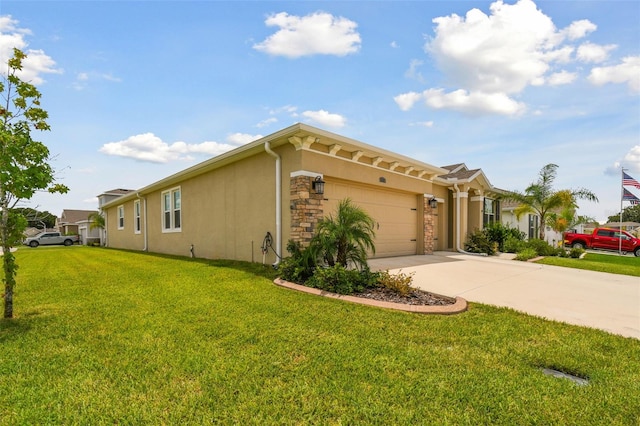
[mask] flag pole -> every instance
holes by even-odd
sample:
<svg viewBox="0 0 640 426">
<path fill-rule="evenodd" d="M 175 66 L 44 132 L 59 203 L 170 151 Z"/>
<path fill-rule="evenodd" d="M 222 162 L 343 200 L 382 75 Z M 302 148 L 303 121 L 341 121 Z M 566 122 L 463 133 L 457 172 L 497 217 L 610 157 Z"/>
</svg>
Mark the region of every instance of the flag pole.
<svg viewBox="0 0 640 426">
<path fill-rule="evenodd" d="M 621 257 L 622 253 L 622 221 L 623 211 L 624 189 L 624 172 L 625 168 L 621 167 L 621 198 L 620 205 L 619 228 L 619 254 Z"/>
</svg>

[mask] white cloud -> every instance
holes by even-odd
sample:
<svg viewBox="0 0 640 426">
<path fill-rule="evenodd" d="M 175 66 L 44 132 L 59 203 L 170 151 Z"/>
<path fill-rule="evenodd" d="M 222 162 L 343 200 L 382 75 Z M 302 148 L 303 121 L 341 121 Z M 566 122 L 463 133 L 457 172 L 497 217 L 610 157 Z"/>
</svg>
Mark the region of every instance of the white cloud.
<svg viewBox="0 0 640 426">
<path fill-rule="evenodd" d="M 392 41 L 390 44 L 390 47 L 394 48 L 394 49 L 399 47 L 396 41 Z"/>
<path fill-rule="evenodd" d="M 263 120 L 256 125 L 256 127 L 261 128 L 268 126 L 277 122 L 278 122 L 278 119 L 274 117 L 273 117 Z"/>
<path fill-rule="evenodd" d="M 514 97 L 530 86 L 569 84 L 577 79 L 577 74 L 567 71 L 557 71 L 558 64 L 567 64 L 575 60 L 572 56 L 576 48 L 565 42 L 579 39 L 596 30 L 596 25 L 587 20 L 576 21 L 559 31 L 550 17 L 543 13 L 532 0 L 520 0 L 511 5 L 500 0 L 490 4 L 490 13 L 486 14 L 478 9 L 471 9 L 463 17 L 455 14 L 433 18 L 435 35 L 425 44 L 425 51 L 434 59 L 438 67 L 445 75 L 449 89 L 433 88 L 422 93 L 430 108 L 450 109 L 473 114 L 491 114 L 514 115 L 521 114 L 527 107 Z M 420 96 L 412 92 L 399 95 L 393 98 L 402 110 L 409 110 Z"/>
<path fill-rule="evenodd" d="M 515 101 L 503 93 L 468 92 L 461 89 L 449 93 L 445 93 L 443 89 L 430 89 L 422 93 L 427 105 L 434 109 L 449 109 L 472 115 L 494 114 L 505 115 L 516 115 L 521 114 L 527 109 L 523 103 Z"/>
<path fill-rule="evenodd" d="M 640 92 L 640 56 L 629 56 L 622 59 L 622 63 L 613 66 L 597 67 L 592 69 L 588 78 L 591 83 L 599 86 L 608 83 L 627 83 L 630 89 L 635 92 Z"/>
<path fill-rule="evenodd" d="M 588 34 L 596 30 L 597 26 L 588 20 L 581 20 L 573 22 L 566 28 L 561 31 L 562 35 L 567 37 L 570 40 L 576 40 L 584 37 Z"/>
<path fill-rule="evenodd" d="M 396 103 L 402 111 L 408 111 L 413 107 L 415 103 L 422 99 L 422 94 L 414 92 L 409 92 L 402 94 L 398 95 L 393 98 Z"/>
<path fill-rule="evenodd" d="M 116 77 L 111 74 L 107 73 L 85 72 L 81 72 L 76 75 L 76 80 L 72 83 L 72 87 L 76 90 L 83 90 L 87 88 L 92 81 L 99 81 L 103 80 L 105 81 L 119 83 L 122 81 L 120 78 Z"/>
<path fill-rule="evenodd" d="M 256 139 L 260 138 L 260 135 L 254 136 L 238 133 L 230 135 L 228 139 L 229 143 L 221 143 L 208 141 L 197 144 L 188 144 L 181 141 L 175 142 L 170 145 L 164 142 L 152 133 L 145 133 L 143 134 L 135 135 L 121 141 L 107 143 L 102 146 L 99 151 L 107 155 L 131 158 L 139 161 L 157 163 L 166 163 L 170 161 L 183 160 L 193 160 L 192 154 L 197 154 L 209 156 L 216 156 Z"/>
<path fill-rule="evenodd" d="M 260 43 L 254 44 L 253 48 L 271 55 L 292 58 L 315 55 L 317 54 L 343 56 L 358 52 L 360 48 L 361 39 L 359 34 L 356 30 L 357 23 L 342 17 L 336 17 L 328 13 L 318 12 L 301 17 L 292 15 L 284 12 L 267 16 L 265 25 L 279 27 L 279 30 Z"/>
<path fill-rule="evenodd" d="M 13 55 L 13 49 L 17 48 L 23 51 L 27 56 L 23 61 L 23 69 L 16 73 L 20 79 L 35 85 L 40 85 L 45 81 L 41 74 L 60 74 L 63 70 L 55 68 L 56 62 L 41 50 L 27 49 L 28 44 L 24 37 L 32 34 L 29 29 L 24 29 L 19 27 L 19 21 L 15 20 L 9 15 L 6 16 L 0 16 L 0 63 L 5 64 Z M 4 68 L 0 72 L 5 73 Z"/>
<path fill-rule="evenodd" d="M 333 114 L 323 110 L 317 111 L 305 111 L 301 114 L 310 121 L 329 127 L 338 128 L 344 127 L 346 123 L 346 119 L 342 116 L 338 114 Z"/>
<path fill-rule="evenodd" d="M 263 135 L 253 135 L 241 133 L 234 133 L 227 136 L 227 141 L 234 145 L 242 145 L 246 144 L 263 137 Z"/>
<path fill-rule="evenodd" d="M 618 47 L 614 44 L 610 45 L 598 45 L 590 42 L 586 42 L 581 45 L 578 49 L 577 54 L 577 59 L 584 62 L 599 63 L 605 61 L 608 57 L 610 51 Z"/>
<path fill-rule="evenodd" d="M 418 69 L 423 65 L 424 62 L 420 60 L 416 59 L 412 59 L 410 62 L 409 69 L 405 73 L 405 77 L 411 79 L 416 80 L 420 82 L 424 82 L 424 78 Z"/>
<path fill-rule="evenodd" d="M 429 128 L 433 127 L 434 123 L 433 121 L 424 121 L 420 122 L 410 123 L 410 126 L 417 126 Z"/>
<path fill-rule="evenodd" d="M 560 85 L 569 84 L 576 80 L 577 74 L 563 70 L 563 71 L 549 75 L 548 84 L 552 86 L 556 86 Z"/>
<path fill-rule="evenodd" d="M 640 172 L 640 145 L 636 145 L 625 155 L 624 160 L 625 165 L 631 170 L 636 172 Z"/>
<path fill-rule="evenodd" d="M 610 175 L 614 175 L 620 176 L 620 170 L 622 166 L 628 171 L 636 173 L 640 173 L 640 145 L 636 145 L 627 152 L 622 160 L 614 162 L 612 166 L 607 167 L 605 170 L 605 174 Z M 635 180 L 640 180 L 640 177 L 636 176 L 632 176 L 637 179 Z"/>
</svg>

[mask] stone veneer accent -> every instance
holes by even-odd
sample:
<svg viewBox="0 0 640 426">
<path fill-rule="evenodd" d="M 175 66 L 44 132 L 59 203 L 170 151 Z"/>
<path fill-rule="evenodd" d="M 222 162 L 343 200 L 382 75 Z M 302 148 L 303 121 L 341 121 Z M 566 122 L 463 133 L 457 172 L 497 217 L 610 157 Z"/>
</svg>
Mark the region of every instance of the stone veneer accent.
<svg viewBox="0 0 640 426">
<path fill-rule="evenodd" d="M 436 225 L 437 208 L 431 208 L 429 205 L 429 198 L 423 196 L 423 223 L 424 225 L 423 234 L 424 254 L 433 254 L 435 245 L 435 234 L 434 230 Z"/>
<path fill-rule="evenodd" d="M 291 212 L 291 227 L 290 238 L 294 241 L 300 242 L 302 246 L 307 247 L 315 231 L 316 224 L 323 215 L 323 195 L 316 194 L 312 189 L 312 182 L 313 178 L 308 176 L 296 176 L 290 178 L 290 196 L 291 202 L 290 206 Z"/>
</svg>

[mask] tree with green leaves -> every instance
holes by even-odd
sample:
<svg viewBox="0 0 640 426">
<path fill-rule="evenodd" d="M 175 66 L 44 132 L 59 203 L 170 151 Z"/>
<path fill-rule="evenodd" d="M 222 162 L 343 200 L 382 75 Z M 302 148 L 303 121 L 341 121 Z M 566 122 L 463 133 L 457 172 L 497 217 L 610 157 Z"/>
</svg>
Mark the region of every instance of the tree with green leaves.
<svg viewBox="0 0 640 426">
<path fill-rule="evenodd" d="M 316 252 L 317 257 L 322 259 L 332 266 L 337 263 L 346 268 L 350 261 L 359 268 L 366 267 L 367 263 L 367 251 L 375 252 L 374 240 L 375 236 L 374 226 L 375 222 L 364 210 L 354 204 L 348 198 L 340 201 L 335 213 L 323 218 L 318 222 L 315 234 L 309 247 Z"/>
<path fill-rule="evenodd" d="M 640 223 L 640 204 L 634 205 L 627 207 L 622 210 L 622 222 L 635 222 Z M 620 222 L 620 213 L 608 217 L 608 222 Z"/>
<path fill-rule="evenodd" d="M 503 199 L 519 203 L 519 205 L 514 211 L 517 217 L 527 213 L 537 214 L 540 218 L 540 224 L 548 224 L 548 214 L 560 212 L 564 209 L 569 208 L 577 208 L 577 200 L 582 199 L 597 202 L 598 198 L 594 193 L 584 188 L 574 189 L 555 190 L 552 185 L 557 175 L 557 170 L 558 166 L 555 164 L 548 164 L 541 169 L 537 182 L 532 183 L 526 188 L 524 192 L 514 191 L 509 191 L 502 196 Z M 540 226 L 539 233 L 539 238 L 544 240 L 544 232 L 545 226 Z"/>
<path fill-rule="evenodd" d="M 546 222 L 546 224 L 553 230 L 563 235 L 568 229 L 572 229 L 578 225 L 583 224 L 597 222 L 594 218 L 587 216 L 576 214 L 576 205 L 564 206 L 560 211 L 549 212 Z"/>
<path fill-rule="evenodd" d="M 47 123 L 48 114 L 40 105 L 41 94 L 35 86 L 20 79 L 18 75 L 22 69 L 23 62 L 26 56 L 21 50 L 14 48 L 13 55 L 7 62 L 7 70 L 0 81 L 0 242 L 2 248 L 5 291 L 4 296 L 4 318 L 13 318 L 13 292 L 16 282 L 15 278 L 18 267 L 10 247 L 20 244 L 26 224 L 26 219 L 14 209 L 18 202 L 30 199 L 37 191 L 46 190 L 53 193 L 67 193 L 68 187 L 55 183 L 54 171 L 49 163 L 49 149 L 42 143 L 34 140 L 31 135 L 32 131 L 46 131 L 51 129 Z"/>
</svg>

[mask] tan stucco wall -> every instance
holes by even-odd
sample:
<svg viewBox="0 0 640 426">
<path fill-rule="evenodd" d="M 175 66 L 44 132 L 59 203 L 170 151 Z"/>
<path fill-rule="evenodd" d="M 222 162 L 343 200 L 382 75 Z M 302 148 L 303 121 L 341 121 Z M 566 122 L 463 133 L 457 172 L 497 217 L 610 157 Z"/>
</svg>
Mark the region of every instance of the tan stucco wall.
<svg viewBox="0 0 640 426">
<path fill-rule="evenodd" d="M 243 160 L 144 195 L 147 204 L 148 232 L 148 251 L 189 256 L 192 244 L 195 257 L 233 259 L 262 262 L 261 246 L 268 231 L 272 234 L 274 250 L 276 246 L 275 197 L 275 159 L 264 152 Z M 109 246 L 137 250 L 144 249 L 144 237 L 133 233 L 133 199 L 125 204 L 125 230 L 117 230 L 117 205 L 108 210 Z M 178 187 L 181 191 L 181 207 L 182 223 L 180 232 L 162 232 L 162 192 Z M 289 208 L 289 169 L 283 166 L 291 164 L 295 166 L 293 146 L 284 146 L 274 150 L 282 156 L 282 209 L 283 251 L 289 234 L 290 213 Z M 270 249 L 265 262 L 274 263 L 276 258 Z"/>
</svg>

